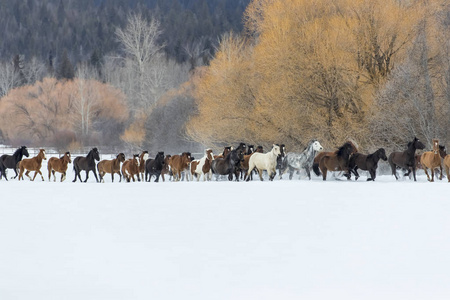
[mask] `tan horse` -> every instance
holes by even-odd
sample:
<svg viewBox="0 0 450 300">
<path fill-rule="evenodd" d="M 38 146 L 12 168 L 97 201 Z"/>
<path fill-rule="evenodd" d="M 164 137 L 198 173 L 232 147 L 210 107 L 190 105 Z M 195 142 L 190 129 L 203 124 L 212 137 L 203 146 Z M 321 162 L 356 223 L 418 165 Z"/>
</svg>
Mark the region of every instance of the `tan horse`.
<svg viewBox="0 0 450 300">
<path fill-rule="evenodd" d="M 37 156 L 34 157 L 30 159 L 23 159 L 19 164 L 19 180 L 23 179 L 23 174 L 26 168 L 26 170 L 27 170 L 25 174 L 33 182 L 38 172 L 41 176 L 43 182 L 44 178 L 40 170 L 40 169 L 42 165 L 42 159 L 46 160 L 45 150 L 44 149 L 40 149 L 40 151 Z M 29 175 L 30 171 L 35 171 L 34 177 L 32 179 Z"/>
<path fill-rule="evenodd" d="M 105 182 L 103 178 L 106 173 L 111 173 L 112 182 L 114 182 L 114 174 L 118 174 L 119 176 L 119 182 L 121 182 L 122 176 L 120 170 L 120 163 L 125 161 L 125 156 L 123 153 L 119 153 L 114 160 L 104 160 L 100 161 L 97 165 L 97 169 L 99 173 L 100 179 L 100 181 L 104 183 Z"/>
<path fill-rule="evenodd" d="M 137 177 L 137 180 L 140 181 L 140 175 L 139 177 L 140 172 L 139 167 L 140 163 L 139 162 L 139 154 L 134 154 L 132 158 L 125 161 L 122 166 L 122 177 L 123 175 L 128 183 L 132 179 L 134 183 L 135 181 L 134 175 L 138 176 Z"/>
<path fill-rule="evenodd" d="M 440 170 L 441 174 L 439 179 L 442 180 L 442 168 L 440 151 L 439 146 L 439 140 L 435 139 L 433 139 L 433 151 L 424 152 L 421 156 L 420 158 L 420 162 L 426 174 L 429 182 L 434 182 L 434 169 L 439 168 L 440 168 Z M 427 170 L 428 169 L 430 169 L 431 175 L 431 180 Z"/>
<path fill-rule="evenodd" d="M 450 181 L 450 154 L 448 155 L 446 155 L 443 161 L 444 166 L 448 180 L 449 183 Z"/>
<path fill-rule="evenodd" d="M 53 174 L 54 180 L 54 182 L 56 182 L 56 178 L 55 173 L 56 172 L 62 173 L 61 178 L 61 182 L 63 182 L 66 178 L 66 173 L 68 166 L 68 164 L 72 162 L 70 152 L 66 152 L 61 158 L 51 157 L 48 161 L 47 170 L 48 168 L 48 176 L 49 182 L 51 179 L 51 174 Z"/>
</svg>

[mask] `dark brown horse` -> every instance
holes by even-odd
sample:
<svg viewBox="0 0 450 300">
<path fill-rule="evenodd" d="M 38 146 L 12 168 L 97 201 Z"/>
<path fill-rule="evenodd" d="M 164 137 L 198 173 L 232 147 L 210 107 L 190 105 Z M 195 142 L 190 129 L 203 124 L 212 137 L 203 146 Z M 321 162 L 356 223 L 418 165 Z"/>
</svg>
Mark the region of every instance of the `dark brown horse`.
<svg viewBox="0 0 450 300">
<path fill-rule="evenodd" d="M 6 180 L 8 180 L 6 174 L 6 169 L 13 169 L 15 173 L 14 179 L 18 177 L 17 167 L 18 163 L 22 160 L 23 156 L 29 157 L 29 154 L 26 146 L 22 146 L 16 150 L 12 155 L 5 154 L 0 157 L 0 180 L 3 176 Z"/>
<path fill-rule="evenodd" d="M 49 182 L 51 179 L 51 174 L 53 174 L 54 179 L 54 183 L 56 180 L 55 172 L 63 173 L 61 175 L 61 182 L 63 182 L 66 178 L 66 173 L 68 166 L 68 164 L 72 162 L 70 152 L 66 152 L 61 158 L 51 157 L 48 161 L 47 167 L 48 171 L 48 176 Z"/>
<path fill-rule="evenodd" d="M 405 176 L 409 176 L 412 170 L 414 181 L 416 181 L 416 164 L 415 153 L 416 149 L 424 149 L 425 147 L 423 143 L 418 140 L 415 136 L 413 141 L 409 142 L 406 150 L 402 152 L 394 152 L 390 154 L 388 161 L 391 167 L 392 173 L 398 181 L 398 178 L 396 172 L 397 167 L 409 171 L 403 175 Z"/>
<path fill-rule="evenodd" d="M 132 158 L 125 161 L 122 165 L 122 176 L 125 177 L 126 181 L 130 183 L 131 179 L 135 182 L 135 177 L 134 179 L 135 174 L 137 176 L 137 180 L 140 181 L 140 173 L 139 164 L 140 166 L 139 159 L 139 154 L 134 154 Z"/>
<path fill-rule="evenodd" d="M 19 162 L 19 180 L 23 179 L 23 174 L 25 170 L 27 170 L 25 174 L 33 182 L 38 172 L 41 176 L 43 182 L 44 178 L 40 170 L 40 169 L 42 165 L 42 160 L 46 160 L 45 150 L 44 149 L 40 149 L 40 151 L 37 156 L 34 157 L 29 159 L 23 159 L 23 160 Z M 29 175 L 30 171 L 35 171 L 34 177 L 32 179 Z"/>
<path fill-rule="evenodd" d="M 101 182 L 105 182 L 104 179 L 104 175 L 107 173 L 111 173 L 112 182 L 114 182 L 114 174 L 118 174 L 119 176 L 119 181 L 120 183 L 122 178 L 120 168 L 120 163 L 125 161 L 125 157 L 124 153 L 119 153 L 116 157 L 115 159 L 109 160 L 104 160 L 100 161 L 97 165 L 97 168 Z"/>
<path fill-rule="evenodd" d="M 369 181 L 374 181 L 376 177 L 376 170 L 378 166 L 378 161 L 381 159 L 385 161 L 387 160 L 386 154 L 384 148 L 380 148 L 372 154 L 366 155 L 359 153 L 354 153 L 351 157 L 349 163 L 349 168 L 355 176 L 355 180 L 359 179 L 359 175 L 357 171 L 358 168 L 362 170 L 369 171 L 371 177 L 366 179 Z"/>
<path fill-rule="evenodd" d="M 96 171 L 96 165 L 95 161 L 99 161 L 100 157 L 99 152 L 97 148 L 92 148 L 88 153 L 86 157 L 76 157 L 73 161 L 73 168 L 75 172 L 75 177 L 73 181 L 74 182 L 76 182 L 77 178 L 82 182 L 80 174 L 81 170 L 85 170 L 86 174 L 86 178 L 84 182 L 88 182 L 87 181 L 89 177 L 89 171 L 92 171 L 95 177 L 97 183 L 98 182 L 99 182 Z"/>
<path fill-rule="evenodd" d="M 420 162 L 427 176 L 427 178 L 430 182 L 434 182 L 434 169 L 439 168 L 440 170 L 440 180 L 442 180 L 443 173 L 441 159 L 446 156 L 445 146 L 439 146 L 439 140 L 433 138 L 433 151 L 424 152 L 421 156 Z M 431 175 L 431 180 L 427 170 L 430 169 Z"/>
<path fill-rule="evenodd" d="M 328 154 L 323 156 L 320 160 L 319 164 L 319 168 L 322 174 L 324 180 L 326 180 L 328 170 L 329 171 L 345 171 L 344 175 L 350 180 L 349 160 L 351 155 L 356 152 L 356 147 L 351 142 L 347 142 L 339 148 L 336 152 L 332 152 Z"/>
<path fill-rule="evenodd" d="M 327 155 L 332 155 L 333 153 L 336 154 L 338 150 L 337 151 L 331 152 L 319 152 L 315 157 L 313 163 L 312 168 L 314 172 L 317 176 L 320 176 L 321 174 L 319 167 L 319 163 L 322 158 Z M 358 152 L 357 148 L 354 144 L 354 143 L 350 141 L 346 141 L 344 145 L 347 144 L 351 145 L 352 149 L 352 153 L 356 153 Z"/>
</svg>

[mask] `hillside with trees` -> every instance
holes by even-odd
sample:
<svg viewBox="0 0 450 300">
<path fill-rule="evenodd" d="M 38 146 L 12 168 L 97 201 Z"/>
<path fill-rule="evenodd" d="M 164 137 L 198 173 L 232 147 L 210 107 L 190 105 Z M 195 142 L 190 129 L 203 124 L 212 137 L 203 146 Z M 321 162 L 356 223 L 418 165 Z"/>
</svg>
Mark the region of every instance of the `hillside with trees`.
<svg viewBox="0 0 450 300">
<path fill-rule="evenodd" d="M 199 151 L 206 146 L 219 147 L 243 141 L 268 147 L 275 142 L 286 144 L 289 149 L 302 149 L 311 138 L 318 138 L 326 148 L 333 148 L 349 138 L 356 141 L 362 149 L 372 150 L 379 147 L 400 148 L 415 135 L 430 145 L 432 138 L 439 138 L 442 144 L 449 142 L 450 82 L 450 6 L 446 1 L 350 0 L 322 1 L 291 0 L 213 1 L 200 0 L 96 1 L 27 1 L 0 1 L 0 23 L 6 29 L 0 52 L 0 129 L 5 140 L 10 143 L 45 144 L 61 147 L 97 144 L 125 146 L 129 149 L 165 150 L 171 152 L 184 150 Z M 104 110 L 106 104 L 112 110 Z"/>
</svg>

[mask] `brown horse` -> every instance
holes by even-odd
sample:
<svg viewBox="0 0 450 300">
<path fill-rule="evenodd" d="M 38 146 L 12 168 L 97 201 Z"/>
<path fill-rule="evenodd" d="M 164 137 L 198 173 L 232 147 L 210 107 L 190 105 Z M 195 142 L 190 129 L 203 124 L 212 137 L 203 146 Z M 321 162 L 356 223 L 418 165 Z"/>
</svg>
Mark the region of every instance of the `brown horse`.
<svg viewBox="0 0 450 300">
<path fill-rule="evenodd" d="M 439 140 L 435 139 L 433 139 L 433 151 L 429 151 L 425 152 L 421 155 L 420 162 L 427 176 L 428 181 L 433 182 L 434 182 L 434 169 L 439 168 L 441 173 L 439 179 L 442 180 L 442 168 L 440 151 L 439 146 Z M 430 169 L 431 175 L 431 180 L 427 170 L 428 169 Z"/>
<path fill-rule="evenodd" d="M 51 174 L 53 174 L 54 180 L 56 183 L 56 179 L 55 172 L 63 173 L 61 175 L 61 182 L 63 182 L 66 178 L 66 173 L 68 166 L 68 164 L 72 162 L 70 152 L 66 152 L 62 157 L 58 159 L 59 158 L 53 157 L 49 158 L 47 166 L 48 172 L 48 176 L 49 182 L 51 179 Z"/>
<path fill-rule="evenodd" d="M 319 176 L 321 175 L 321 170 L 320 172 L 319 165 L 320 161 L 324 156 L 328 155 L 332 155 L 337 153 L 339 151 L 337 150 L 333 152 L 320 152 L 315 156 L 312 167 L 313 170 L 316 175 Z M 357 153 L 358 151 L 356 146 L 350 141 L 346 141 L 344 145 L 346 144 L 350 144 L 353 150 L 352 153 Z"/>
<path fill-rule="evenodd" d="M 446 173 L 448 181 L 449 183 L 450 181 L 450 154 L 448 155 L 446 155 L 443 161 L 444 166 Z"/>
<path fill-rule="evenodd" d="M 23 160 L 19 162 L 19 180 L 23 179 L 23 174 L 26 168 L 26 170 L 27 170 L 25 174 L 33 182 L 38 172 L 41 176 L 43 182 L 44 178 L 40 170 L 40 169 L 42 165 L 42 159 L 46 160 L 45 150 L 44 149 L 40 149 L 40 151 L 37 156 L 34 157 L 30 159 L 23 159 Z M 30 171 L 35 171 L 34 177 L 32 179 L 29 175 Z"/>
<path fill-rule="evenodd" d="M 228 147 L 224 147 L 224 149 L 222 153 L 218 155 L 214 155 L 214 159 L 221 158 L 225 158 L 233 149 L 233 147 L 231 146 L 226 146 Z"/>
<path fill-rule="evenodd" d="M 421 150 L 425 148 L 424 144 L 415 136 L 413 140 L 407 144 L 407 150 L 400 152 L 392 152 L 389 157 L 388 161 L 391 167 L 392 173 L 398 181 L 398 177 L 396 171 L 397 167 L 409 171 L 403 175 L 408 177 L 412 171 L 414 180 L 416 182 L 416 163 L 415 152 L 417 149 Z"/>
<path fill-rule="evenodd" d="M 319 167 L 323 177 L 323 180 L 326 180 L 328 170 L 329 171 L 343 171 L 346 173 L 343 175 L 350 179 L 349 161 L 350 157 L 353 153 L 357 152 L 356 147 L 351 142 L 347 142 L 339 148 L 336 152 L 332 152 L 326 155 L 322 156 L 319 163 Z"/>
<path fill-rule="evenodd" d="M 213 154 L 212 149 L 209 148 L 205 150 L 205 154 L 201 159 L 192 161 L 190 167 L 192 178 L 196 176 L 197 180 L 198 182 L 202 173 L 204 181 L 209 180 L 207 181 L 211 180 L 212 175 L 211 168 L 211 163 L 214 159 L 214 155 Z"/>
<path fill-rule="evenodd" d="M 121 182 L 122 176 L 121 177 L 120 167 L 120 163 L 125 161 L 125 157 L 124 153 L 119 153 L 116 157 L 115 159 L 109 160 L 104 160 L 100 161 L 97 165 L 97 167 L 99 174 L 100 180 L 101 182 L 105 182 L 103 176 L 107 173 L 111 173 L 112 182 L 114 182 L 114 174 L 118 174 L 119 176 L 119 182 Z"/>
<path fill-rule="evenodd" d="M 134 174 L 135 175 L 137 176 L 137 180 L 140 181 L 140 173 L 139 164 L 140 166 L 139 159 L 139 154 L 134 154 L 132 158 L 125 161 L 122 166 L 122 176 L 124 176 L 127 182 L 131 182 L 131 179 L 135 182 Z"/>
<path fill-rule="evenodd" d="M 145 163 L 148 158 L 149 158 L 149 154 L 148 151 L 142 151 L 140 155 L 139 156 L 139 167 L 140 175 L 142 179 L 143 183 L 144 182 L 145 166 L 146 165 Z"/>
<path fill-rule="evenodd" d="M 189 152 L 184 152 L 180 155 L 173 155 L 169 160 L 169 164 L 173 174 L 174 178 L 175 181 L 179 181 L 181 178 L 181 172 L 186 171 L 184 170 L 189 170 L 189 166 L 191 162 L 191 153 Z M 189 180 L 189 176 L 186 176 L 187 180 L 188 182 Z"/>
</svg>

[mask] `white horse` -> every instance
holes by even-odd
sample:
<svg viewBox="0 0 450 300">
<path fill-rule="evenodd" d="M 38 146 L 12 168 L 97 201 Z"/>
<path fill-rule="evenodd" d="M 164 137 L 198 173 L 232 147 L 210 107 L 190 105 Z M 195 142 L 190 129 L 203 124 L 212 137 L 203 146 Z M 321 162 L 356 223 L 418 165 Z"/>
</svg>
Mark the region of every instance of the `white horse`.
<svg viewBox="0 0 450 300">
<path fill-rule="evenodd" d="M 203 180 L 206 181 L 206 180 L 210 181 L 212 177 L 211 165 L 213 160 L 214 160 L 213 150 L 209 148 L 205 150 L 205 154 L 201 159 L 192 161 L 191 164 L 191 175 L 196 177 L 198 182 L 199 180 L 201 175 L 203 174 Z"/>
<path fill-rule="evenodd" d="M 317 153 L 318 152 L 324 150 L 320 143 L 316 140 L 311 140 L 305 149 L 302 153 L 289 152 L 286 156 L 286 165 L 283 171 L 283 175 L 289 168 L 289 179 L 292 179 L 295 170 L 299 171 L 303 168 L 306 172 L 309 179 L 311 179 L 310 171 L 312 167 L 314 159 Z"/>
<path fill-rule="evenodd" d="M 267 153 L 259 153 L 257 152 L 253 153 L 249 160 L 249 168 L 247 172 L 247 182 L 250 178 L 249 176 L 252 171 L 256 167 L 259 173 L 260 179 L 263 182 L 262 174 L 263 170 L 267 170 L 269 176 L 269 180 L 272 181 L 276 174 L 277 158 L 280 153 L 280 146 L 274 144 L 272 150 Z"/>
</svg>

